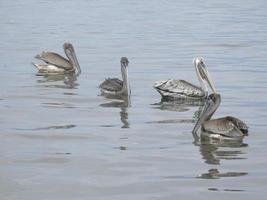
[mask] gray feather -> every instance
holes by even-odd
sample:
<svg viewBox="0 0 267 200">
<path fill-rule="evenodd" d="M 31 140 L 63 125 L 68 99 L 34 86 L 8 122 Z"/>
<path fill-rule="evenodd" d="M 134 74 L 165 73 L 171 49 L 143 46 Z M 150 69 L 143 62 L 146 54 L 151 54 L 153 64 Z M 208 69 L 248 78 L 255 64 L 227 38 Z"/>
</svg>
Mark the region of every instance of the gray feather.
<svg viewBox="0 0 267 200">
<path fill-rule="evenodd" d="M 241 123 L 243 128 L 248 127 L 242 121 L 236 118 L 232 117 L 223 117 L 225 118 L 221 118 L 207 121 L 203 124 L 203 130 L 209 133 L 210 134 L 218 134 L 225 137 L 234 138 L 240 138 L 244 136 L 247 132 L 245 133 L 240 129 L 240 125 Z"/>
<path fill-rule="evenodd" d="M 42 52 L 42 53 L 35 56 L 35 58 L 42 60 L 48 64 L 50 64 L 66 70 L 69 70 L 73 68 L 73 66 L 67 59 L 56 53 L 52 52 Z"/>
<path fill-rule="evenodd" d="M 203 98 L 205 97 L 205 93 L 201 88 L 190 83 L 186 81 L 182 80 L 176 80 L 170 79 L 168 80 L 156 82 L 154 85 L 154 87 L 162 96 L 163 97 L 184 98 L 188 97 L 195 98 Z"/>
<path fill-rule="evenodd" d="M 99 87 L 102 89 L 100 90 L 103 90 L 113 92 L 118 92 L 122 90 L 123 86 L 123 81 L 122 81 L 117 78 L 110 78 L 106 79 L 103 83 L 101 83 Z"/>
<path fill-rule="evenodd" d="M 241 120 L 237 118 L 229 116 L 226 117 L 227 120 L 232 122 L 244 135 L 247 135 L 248 133 L 248 129 L 249 127 Z"/>
</svg>

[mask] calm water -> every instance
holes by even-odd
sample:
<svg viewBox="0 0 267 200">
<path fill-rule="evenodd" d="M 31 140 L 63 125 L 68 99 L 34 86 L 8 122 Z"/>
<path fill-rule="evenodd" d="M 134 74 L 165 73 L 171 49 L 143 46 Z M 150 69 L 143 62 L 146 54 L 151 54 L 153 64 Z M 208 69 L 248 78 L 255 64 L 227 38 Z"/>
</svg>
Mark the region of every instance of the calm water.
<svg viewBox="0 0 267 200">
<path fill-rule="evenodd" d="M 0 194 L 2 200 L 100 199 L 228 199 L 266 199 L 267 171 L 267 135 L 266 131 L 267 109 L 267 54 L 267 5 L 264 0 L 210 1 L 173 0 L 137 1 L 112 0 L 108 1 L 71 1 L 67 0 L 19 1 L 0 0 L 0 67 L 1 71 L 0 100 Z M 199 106 L 182 105 L 160 105 L 160 95 L 151 87 L 155 81 L 168 78 L 186 79 L 198 84 L 191 60 L 196 56 L 204 56 L 217 88 L 222 97 L 222 103 L 214 117 L 230 115 L 238 117 L 248 123 L 250 127 L 249 135 L 240 144 L 195 144 L 191 133 Z M 35 69 L 30 63 L 35 55 L 44 50 L 48 50 L 63 53 L 62 44 L 67 41 L 73 43 L 82 69 L 82 74 L 75 80 L 57 76 L 50 77 L 38 76 Z M 99 96 L 98 84 L 107 77 L 120 77 L 120 66 L 119 61 L 121 56 L 127 56 L 130 61 L 129 70 L 132 92 L 130 107 Z"/>
</svg>

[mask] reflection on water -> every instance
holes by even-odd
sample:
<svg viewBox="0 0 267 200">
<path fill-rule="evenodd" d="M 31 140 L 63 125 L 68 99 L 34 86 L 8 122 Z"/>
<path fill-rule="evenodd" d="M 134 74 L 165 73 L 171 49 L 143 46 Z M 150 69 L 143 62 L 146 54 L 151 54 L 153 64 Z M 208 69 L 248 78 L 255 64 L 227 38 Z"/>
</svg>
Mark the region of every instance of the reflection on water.
<svg viewBox="0 0 267 200">
<path fill-rule="evenodd" d="M 233 147 L 225 148 L 220 149 L 219 147 L 213 144 L 201 144 L 199 147 L 200 154 L 202 155 L 202 159 L 208 164 L 213 164 L 218 165 L 222 159 L 227 160 L 246 159 L 246 157 L 244 157 L 244 153 L 240 150 L 235 150 Z"/>
<path fill-rule="evenodd" d="M 169 123 L 187 123 L 191 124 L 194 123 L 199 116 L 202 111 L 202 108 L 204 104 L 204 101 L 202 100 L 178 99 L 174 101 L 162 101 L 158 103 L 152 104 L 154 107 L 152 108 L 159 109 L 165 111 L 184 112 L 186 112 L 195 107 L 199 107 L 194 113 L 192 117 L 192 119 L 169 119 L 153 121 L 145 122 L 149 124 L 158 123 L 166 124 Z"/>
<path fill-rule="evenodd" d="M 63 103 L 49 102 L 40 103 L 45 106 L 42 107 L 45 107 L 50 108 L 48 107 L 53 108 L 71 108 L 71 109 L 76 107 L 72 104 L 68 103 Z"/>
<path fill-rule="evenodd" d="M 118 146 L 120 147 L 116 147 L 113 149 L 118 149 L 123 151 L 127 150 L 127 147 L 125 146 Z"/>
<path fill-rule="evenodd" d="M 217 179 L 225 177 L 235 177 L 244 176 L 248 174 L 249 173 L 243 172 L 226 172 L 222 173 L 217 169 L 209 169 L 207 173 L 204 173 L 198 176 L 197 177 L 197 178 L 208 179 Z"/>
<path fill-rule="evenodd" d="M 170 111 L 183 112 L 189 111 L 191 107 L 199 107 L 199 110 L 201 110 L 202 106 L 204 106 L 205 101 L 202 99 L 203 100 L 198 100 L 182 99 L 178 99 L 174 101 L 167 101 L 161 100 L 161 102 L 153 104 L 151 105 L 155 105 L 156 110 L 157 109 Z M 195 116 L 198 116 L 198 112 L 197 115 Z"/>
<path fill-rule="evenodd" d="M 199 151 L 201 156 L 205 163 L 209 164 L 210 165 L 221 165 L 221 161 L 224 160 L 232 160 L 232 162 L 236 162 L 236 160 L 248 159 L 247 158 L 245 152 L 243 151 L 248 145 L 239 140 L 239 141 L 218 140 L 204 139 L 201 138 L 200 141 L 195 139 L 193 143 L 197 146 L 199 147 Z M 209 171 L 201 174 L 202 175 L 197 176 L 197 178 L 208 179 L 217 179 L 227 177 L 237 177 L 244 176 L 248 174 L 249 173 L 240 171 L 242 172 L 237 171 L 231 172 L 221 172 L 217 169 L 212 168 L 212 169 L 207 170 Z M 231 189 L 224 189 L 224 191 L 239 191 L 241 190 Z M 213 190 L 218 191 L 217 187 L 210 190 Z"/>
<path fill-rule="evenodd" d="M 197 146 L 199 146 L 199 151 L 202 156 L 202 159 L 204 159 L 205 163 L 210 164 L 218 165 L 222 159 L 227 160 L 246 159 L 246 157 L 244 157 L 245 153 L 241 150 L 244 148 L 248 146 L 248 145 L 239 140 L 237 141 L 218 140 L 214 140 L 210 139 L 211 140 L 201 139 L 199 141 L 195 139 L 193 143 Z"/>
<path fill-rule="evenodd" d="M 130 99 L 131 98 L 127 97 L 126 98 L 114 100 L 113 98 L 111 101 L 112 102 L 104 103 L 100 104 L 101 107 L 110 107 L 119 108 L 122 110 L 118 113 L 120 114 L 120 118 L 122 123 L 123 124 L 121 128 L 130 128 L 130 125 L 128 121 L 128 109 L 130 106 Z"/>
<path fill-rule="evenodd" d="M 44 127 L 35 128 L 31 129 L 18 129 L 18 128 L 15 130 L 29 130 L 36 131 L 43 130 L 58 129 L 68 129 L 76 127 L 76 125 L 70 124 L 66 125 L 55 125 Z"/>
<path fill-rule="evenodd" d="M 151 121 L 145 123 L 150 124 L 155 124 L 153 123 L 158 124 L 165 124 L 180 123 L 184 123 L 188 124 L 186 123 L 191 124 L 195 122 L 195 120 L 193 119 L 165 119 L 167 120 L 163 120 Z"/>
<path fill-rule="evenodd" d="M 41 86 L 45 87 L 54 88 L 59 88 L 76 89 L 80 85 L 76 82 L 77 80 L 77 75 L 73 73 L 71 74 L 51 74 L 37 73 L 37 76 L 43 78 L 36 81 L 39 83 L 45 84 Z"/>
<path fill-rule="evenodd" d="M 76 127 L 76 125 L 71 124 L 69 125 L 57 125 L 45 127 L 37 128 L 33 130 L 42 130 L 57 129 L 68 129 Z"/>
<path fill-rule="evenodd" d="M 212 188 L 208 188 L 209 191 L 220 191 L 233 192 L 242 192 L 246 190 L 236 189 L 224 189 Z"/>
<path fill-rule="evenodd" d="M 125 107 L 121 107 L 120 115 L 121 119 L 121 121 L 123 124 L 124 125 L 120 128 L 129 128 L 130 127 L 129 124 L 128 119 L 128 115 L 127 108 Z"/>
</svg>

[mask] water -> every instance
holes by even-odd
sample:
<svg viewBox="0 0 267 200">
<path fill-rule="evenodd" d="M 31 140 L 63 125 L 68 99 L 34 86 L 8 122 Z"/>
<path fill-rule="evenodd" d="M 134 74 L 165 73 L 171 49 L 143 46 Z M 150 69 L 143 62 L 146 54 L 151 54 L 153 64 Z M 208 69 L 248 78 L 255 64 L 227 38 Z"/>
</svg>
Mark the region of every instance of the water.
<svg viewBox="0 0 267 200">
<path fill-rule="evenodd" d="M 105 1 L 70 1 L 66 0 L 56 1 L 9 1 L 1 0 L 0 5 L 0 36 L 1 40 L 0 57 L 1 78 L 0 93 L 0 164 L 0 189 L 1 199 L 39 200 L 50 199 L 171 199 L 262 199 L 266 196 L 267 172 L 267 138 L 266 134 L 267 80 L 266 58 L 267 44 L 266 12 L 267 4 L 264 0 L 250 1 L 179 1 L 123 1 L 119 0 Z M 196 56 L 204 56 L 218 91 L 222 97 L 222 103 L 214 117 L 233 115 L 243 120 L 250 126 L 249 135 L 240 144 L 195 144 L 191 133 L 199 106 L 178 105 L 159 105 L 160 97 L 152 87 L 155 81 L 168 78 L 186 79 L 198 84 L 191 60 Z M 77 80 L 67 79 L 58 76 L 54 77 L 37 76 L 36 70 L 30 63 L 35 55 L 44 50 L 51 50 L 63 54 L 62 44 L 67 41 L 73 43 L 83 72 Z M 98 85 L 107 77 L 120 77 L 119 59 L 126 55 L 130 61 L 129 70 L 132 92 L 130 107 L 99 96 Z"/>
</svg>

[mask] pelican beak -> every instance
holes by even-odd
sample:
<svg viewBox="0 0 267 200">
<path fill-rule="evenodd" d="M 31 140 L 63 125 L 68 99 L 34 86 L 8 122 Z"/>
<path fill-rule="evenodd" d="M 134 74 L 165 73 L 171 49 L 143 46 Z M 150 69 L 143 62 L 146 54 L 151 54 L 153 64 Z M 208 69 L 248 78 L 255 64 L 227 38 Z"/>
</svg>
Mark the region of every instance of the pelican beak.
<svg viewBox="0 0 267 200">
<path fill-rule="evenodd" d="M 196 123 L 193 129 L 192 133 L 197 133 L 198 130 L 201 126 L 206 120 L 210 120 L 211 116 L 212 116 L 220 104 L 221 102 L 221 98 L 219 94 L 215 93 L 214 94 L 210 94 L 206 100 L 204 106 Z"/>
<path fill-rule="evenodd" d="M 217 93 L 215 87 L 214 83 L 207 69 L 208 68 L 206 68 L 204 63 L 202 63 L 200 64 L 204 67 L 201 67 L 203 71 L 204 75 L 203 79 L 204 78 L 206 80 L 212 91 L 212 92 L 216 94 Z"/>
<path fill-rule="evenodd" d="M 75 64 L 76 67 L 78 72 L 77 74 L 78 76 L 81 72 L 81 69 L 79 63 L 75 54 L 73 54 L 73 57 Z"/>
<path fill-rule="evenodd" d="M 204 118 L 202 117 L 200 117 L 196 123 L 193 129 L 192 133 L 197 134 L 197 132 L 201 126 L 204 121 Z"/>
<path fill-rule="evenodd" d="M 203 108 L 197 121 L 194 127 L 192 132 L 195 133 L 197 133 L 198 130 L 201 126 L 205 120 L 205 114 L 209 108 L 210 104 L 210 103 L 209 99 L 207 99 Z"/>
<path fill-rule="evenodd" d="M 198 120 L 195 125 L 193 129 L 192 133 L 197 133 L 197 132 L 201 125 L 203 121 L 202 119 L 201 121 L 201 117 L 199 118 L 198 119 Z M 203 118 L 203 117 L 202 116 L 202 118 Z"/>
<path fill-rule="evenodd" d="M 124 87 L 126 88 L 124 88 L 127 92 L 128 97 L 130 94 L 130 87 L 128 77 L 128 64 L 129 62 L 127 58 L 123 57 L 121 59 L 121 68 L 122 76 L 124 83 L 122 84 L 126 85 Z"/>
<path fill-rule="evenodd" d="M 75 66 L 77 70 L 77 74 L 78 76 L 81 72 L 81 69 L 78 61 L 74 50 L 67 50 L 68 54 L 69 52 L 70 58 L 74 66 L 74 68 Z"/>
</svg>

